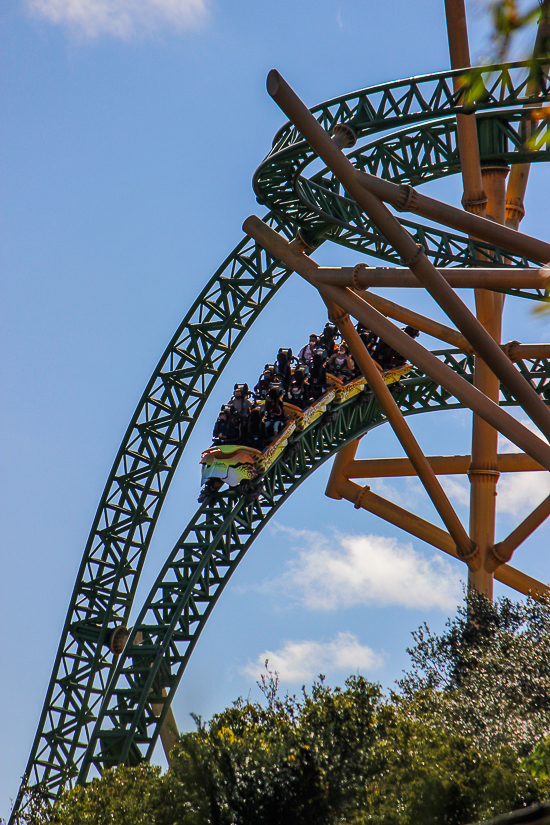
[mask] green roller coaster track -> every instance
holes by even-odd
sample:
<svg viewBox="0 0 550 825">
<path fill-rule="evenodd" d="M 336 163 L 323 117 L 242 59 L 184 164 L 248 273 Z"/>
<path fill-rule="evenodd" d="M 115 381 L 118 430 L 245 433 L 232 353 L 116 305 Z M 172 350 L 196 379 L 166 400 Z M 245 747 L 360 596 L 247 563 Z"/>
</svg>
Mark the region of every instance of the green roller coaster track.
<svg viewBox="0 0 550 825">
<path fill-rule="evenodd" d="M 266 477 L 261 498 L 252 506 L 232 492 L 212 497 L 201 506 L 172 551 L 142 609 L 123 654 L 116 656 L 108 650 L 113 628 L 129 624 L 133 601 L 145 558 L 167 491 L 194 425 L 233 352 L 290 272 L 246 236 L 212 277 L 183 320 L 153 373 L 126 433 L 102 495 L 76 581 L 37 732 L 10 823 L 24 818 L 26 805 L 35 792 L 53 801 L 67 784 L 85 781 L 91 766 L 100 769 L 124 761 L 131 764 L 150 758 L 170 703 L 198 637 L 229 577 L 261 528 L 291 492 L 342 445 L 385 421 L 374 401 L 365 395 L 332 411 L 331 416 L 299 435 Z M 311 110 L 326 130 L 343 121 L 352 125 L 359 139 L 369 140 L 349 156 L 356 166 L 392 180 L 415 184 L 459 171 L 454 115 L 462 110 L 452 86 L 453 71 L 376 86 L 323 103 Z M 397 265 L 400 259 L 326 169 L 306 178 L 303 173 L 316 156 L 289 123 L 276 134 L 271 152 L 253 177 L 258 201 L 272 209 L 264 220 L 290 240 L 300 227 L 316 245 L 328 240 Z M 550 159 L 549 120 L 541 120 L 527 147 L 522 135 L 526 106 L 550 101 L 550 79 L 542 72 L 540 96 L 528 97 L 526 64 L 517 63 L 479 70 L 485 93 L 476 100 L 482 162 L 537 162 Z M 479 252 L 496 265 L 541 265 L 510 252 L 407 220 L 400 221 L 438 266 L 476 266 Z M 406 415 L 458 406 L 458 402 L 417 371 L 413 371 L 397 401 Z M 535 382 L 538 392 L 547 398 L 550 363 L 526 360 L 519 365 Z M 439 355 L 460 374 L 471 375 L 470 359 L 447 350 Z M 539 300 L 546 296 L 534 290 L 510 290 L 511 294 Z M 151 703 L 163 706 L 159 717 L 153 712 Z M 501 404 L 515 403 L 503 392 Z"/>
</svg>

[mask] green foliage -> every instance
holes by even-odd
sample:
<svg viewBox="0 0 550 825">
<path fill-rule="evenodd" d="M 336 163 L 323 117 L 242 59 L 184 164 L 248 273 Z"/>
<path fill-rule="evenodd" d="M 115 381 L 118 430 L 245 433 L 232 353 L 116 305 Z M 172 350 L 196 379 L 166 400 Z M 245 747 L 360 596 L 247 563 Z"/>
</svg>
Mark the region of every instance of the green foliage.
<svg viewBox="0 0 550 825">
<path fill-rule="evenodd" d="M 106 771 L 100 780 L 96 779 L 87 787 L 78 786 L 64 794 L 47 821 L 53 825 L 122 825 L 150 825 L 154 822 L 161 802 L 160 789 L 160 768 L 145 763 L 135 768 L 120 767 Z"/>
<path fill-rule="evenodd" d="M 400 681 L 400 692 L 385 698 L 379 687 L 358 676 L 350 677 L 343 688 L 329 688 L 322 678 L 300 696 L 278 697 L 277 678 L 268 671 L 262 682 L 266 704 L 240 700 L 205 724 L 198 718 L 196 731 L 182 735 L 171 753 L 171 766 L 165 774 L 148 765 L 107 771 L 101 779 L 65 793 L 53 811 L 36 820 L 46 825 L 252 825 L 343 825 L 458 825 L 481 820 L 550 797 L 550 607 L 548 603 L 514 604 L 506 599 L 494 604 L 474 594 L 439 636 L 424 625 L 414 634 L 416 644 L 410 651 L 413 669 Z"/>
<path fill-rule="evenodd" d="M 541 16 L 548 13 L 548 4 L 547 0 L 529 4 L 527 8 L 517 0 L 492 0 L 489 4 L 489 11 L 492 22 L 492 38 L 497 50 L 497 57 L 501 62 L 506 58 L 513 36 L 531 24 L 538 21 Z"/>
<path fill-rule="evenodd" d="M 531 772 L 533 776 L 542 781 L 550 783 L 550 735 L 538 743 L 528 756 L 523 759 L 522 764 L 525 769 Z"/>
<path fill-rule="evenodd" d="M 417 644 L 409 652 L 414 667 L 399 683 L 402 695 L 422 709 L 423 718 L 431 717 L 434 726 L 461 730 L 482 750 L 495 753 L 500 747 L 510 746 L 521 756 L 527 755 L 536 743 L 547 734 L 550 728 L 550 602 L 529 599 L 524 603 L 516 603 L 506 599 L 493 603 L 477 593 L 473 593 L 454 619 L 448 621 L 445 632 L 440 635 L 433 634 L 425 624 L 413 635 Z"/>
<path fill-rule="evenodd" d="M 304 693 L 302 700 L 287 696 L 283 701 L 273 696 L 265 708 L 255 703 L 240 703 L 218 715 L 205 727 L 201 726 L 196 733 L 184 735 L 172 753 L 173 764 L 170 770 L 182 785 L 190 788 L 197 779 L 201 784 L 199 796 L 208 800 L 211 822 L 223 825 L 245 822 L 249 824 L 332 822 L 359 805 L 365 794 L 365 780 L 374 780 L 380 770 L 380 757 L 375 744 L 380 738 L 380 713 L 383 709 L 381 690 L 360 677 L 353 677 L 347 681 L 345 690 L 327 688 L 321 681 L 314 685 L 311 695 Z"/>
</svg>

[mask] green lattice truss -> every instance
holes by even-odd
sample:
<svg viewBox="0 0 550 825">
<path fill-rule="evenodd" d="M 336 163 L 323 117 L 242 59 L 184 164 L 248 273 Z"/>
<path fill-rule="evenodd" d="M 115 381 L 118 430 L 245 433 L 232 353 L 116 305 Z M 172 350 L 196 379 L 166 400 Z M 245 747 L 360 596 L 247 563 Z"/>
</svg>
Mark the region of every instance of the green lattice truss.
<svg viewBox="0 0 550 825">
<path fill-rule="evenodd" d="M 298 437 L 265 478 L 265 489 L 257 504 L 248 505 L 232 491 L 213 498 L 201 506 L 171 553 L 142 609 L 123 655 L 110 654 L 108 643 L 114 627 L 129 624 L 134 595 L 161 507 L 191 431 L 221 373 L 247 331 L 291 273 L 246 236 L 213 276 L 180 325 L 150 379 L 116 457 L 95 518 L 74 589 L 32 751 L 10 822 L 16 821 L 35 791 L 53 800 L 67 784 L 85 780 L 92 765 L 99 770 L 122 761 L 133 763 L 150 757 L 170 703 L 201 630 L 229 577 L 261 528 L 286 498 L 307 476 L 349 440 L 384 422 L 378 407 L 367 395 L 333 410 L 333 414 Z M 362 146 L 349 155 L 356 167 L 395 181 L 415 184 L 459 171 L 454 115 L 461 110 L 452 87 L 453 71 L 377 86 L 324 103 L 312 110 L 327 131 L 340 122 L 352 124 Z M 315 156 L 293 127 L 287 124 L 276 135 L 272 150 L 255 174 L 254 185 L 258 199 L 272 210 L 263 220 L 290 240 L 300 227 L 317 244 L 329 240 L 394 264 L 400 263 L 395 253 L 326 169 L 308 178 L 304 175 Z M 527 72 L 523 63 L 480 70 L 486 93 L 477 103 L 482 161 L 537 162 L 550 159 L 548 119 L 541 121 L 527 148 L 522 137 L 523 106 L 550 101 L 549 77 L 542 74 L 542 94 L 533 99 L 527 96 Z M 476 266 L 479 251 L 496 265 L 526 266 L 543 264 L 448 232 L 405 220 L 400 221 L 438 266 Z M 457 401 L 414 370 L 398 400 L 405 415 L 459 406 Z M 520 363 L 546 399 L 550 389 L 548 362 L 531 360 Z M 439 355 L 460 374 L 470 375 L 471 361 L 451 351 Z M 540 300 L 545 297 L 536 290 L 509 290 L 511 294 Z M 152 712 L 152 702 L 164 709 L 159 717 Z M 143 642 L 134 644 L 137 632 L 143 633 Z M 504 393 L 501 403 L 514 403 Z"/>
</svg>

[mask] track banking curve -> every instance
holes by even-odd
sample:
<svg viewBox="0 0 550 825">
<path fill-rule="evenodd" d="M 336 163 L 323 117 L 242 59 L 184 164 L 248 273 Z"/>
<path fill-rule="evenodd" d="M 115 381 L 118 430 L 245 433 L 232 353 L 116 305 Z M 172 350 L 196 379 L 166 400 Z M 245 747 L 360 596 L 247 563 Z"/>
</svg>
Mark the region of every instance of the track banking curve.
<svg viewBox="0 0 550 825">
<path fill-rule="evenodd" d="M 179 326 L 149 381 L 119 449 L 96 514 L 75 585 L 31 755 L 10 821 L 15 822 L 34 792 L 53 800 L 66 785 L 85 780 L 90 765 L 100 768 L 122 761 L 135 762 L 150 756 L 179 679 L 209 613 L 234 568 L 261 527 L 294 488 L 350 438 L 380 424 L 372 400 L 347 411 L 343 407 L 332 421 L 295 443 L 293 456 L 282 457 L 266 486 L 265 503 L 250 506 L 230 496 L 223 500 L 207 501 L 192 520 L 162 570 L 133 630 L 143 634 L 143 643 L 136 645 L 132 635 L 122 655 L 114 655 L 108 646 L 114 628 L 128 624 L 140 573 L 167 491 L 193 427 L 229 358 L 276 291 L 285 283 L 291 273 L 251 239 L 245 236 L 209 281 Z M 415 184 L 459 171 L 454 115 L 461 110 L 452 86 L 453 71 L 376 86 L 335 99 L 311 109 L 327 132 L 340 122 L 352 125 L 362 145 L 348 156 L 358 168 L 401 182 Z M 316 245 L 329 240 L 398 265 L 398 256 L 325 169 L 306 178 L 304 173 L 316 156 L 289 123 L 278 131 L 271 151 L 253 178 L 258 201 L 272 209 L 264 220 L 290 240 L 299 228 Z M 549 76 L 543 76 L 541 96 L 528 97 L 526 63 L 480 69 L 485 91 L 475 104 L 487 139 L 481 142 L 482 161 L 532 162 L 550 159 L 548 119 L 541 121 L 527 149 L 521 136 L 521 117 L 525 105 L 550 100 Z M 400 221 L 438 266 L 478 265 L 477 252 L 494 263 L 520 266 L 542 264 L 468 238 L 407 220 Z M 440 410 L 454 403 L 419 373 L 412 379 L 425 401 L 409 409 L 411 384 L 399 405 L 409 414 L 435 408 L 430 399 L 441 395 Z M 538 391 L 546 389 L 547 362 L 525 362 L 524 368 L 539 374 Z M 534 289 L 509 291 L 538 301 L 546 296 Z M 449 353 L 440 355 L 467 369 L 467 362 Z M 182 630 L 181 618 L 186 612 L 193 632 Z M 209 594 L 204 611 L 200 610 L 202 585 Z M 152 713 L 151 702 L 164 707 L 160 717 Z M 166 602 L 157 599 L 164 586 Z M 349 429 L 337 435 L 336 430 L 345 424 Z"/>
</svg>

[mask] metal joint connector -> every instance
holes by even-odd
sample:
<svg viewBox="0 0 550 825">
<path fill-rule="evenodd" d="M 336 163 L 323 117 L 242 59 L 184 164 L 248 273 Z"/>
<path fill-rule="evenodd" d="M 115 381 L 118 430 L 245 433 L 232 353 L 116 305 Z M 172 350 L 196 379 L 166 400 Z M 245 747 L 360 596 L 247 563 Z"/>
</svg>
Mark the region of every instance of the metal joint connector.
<svg viewBox="0 0 550 825">
<path fill-rule="evenodd" d="M 521 204 L 517 204 L 509 203 L 506 204 L 506 221 L 517 221 L 519 224 L 525 215 L 525 210 L 523 202 Z"/>
<path fill-rule="evenodd" d="M 355 500 L 354 505 L 355 509 L 360 509 L 361 507 L 361 502 L 362 498 L 365 493 L 370 491 L 370 487 L 368 485 L 364 485 L 366 486 L 362 487 Z"/>
<path fill-rule="evenodd" d="M 299 228 L 296 234 L 296 240 L 304 247 L 304 251 L 308 250 L 309 252 L 313 251 L 317 248 L 315 244 L 309 236 L 307 232 Z"/>
<path fill-rule="evenodd" d="M 500 542 L 490 548 L 490 551 L 499 562 L 503 564 L 507 563 L 510 559 L 510 554 L 506 557 L 500 554 L 498 549 L 500 545 Z"/>
<path fill-rule="evenodd" d="M 360 263 L 355 266 L 352 275 L 352 284 L 354 288 L 360 290 L 365 288 L 360 286 L 358 279 L 359 272 L 368 269 L 367 264 Z"/>
<path fill-rule="evenodd" d="M 475 211 L 474 207 L 479 207 L 484 206 L 488 203 L 488 199 L 485 193 L 480 193 L 480 197 L 466 199 L 464 195 L 461 201 L 463 208 L 467 211 Z"/>
<path fill-rule="evenodd" d="M 425 255 L 426 250 L 422 244 L 416 244 L 417 252 L 411 258 L 407 260 L 403 259 L 401 261 L 401 265 L 405 267 L 409 267 L 416 263 L 423 255 Z"/>
<path fill-rule="evenodd" d="M 335 142 L 339 144 L 341 148 L 351 148 L 357 143 L 357 139 L 355 131 L 350 125 L 342 123 L 334 125 L 332 136 L 336 139 Z"/>
<path fill-rule="evenodd" d="M 400 185 L 400 194 L 403 194 L 405 197 L 403 204 L 394 206 L 396 209 L 401 212 L 409 211 L 409 207 L 410 207 L 417 193 L 415 189 L 411 186 L 407 184 Z"/>
<path fill-rule="evenodd" d="M 338 315 L 333 312 L 328 313 L 329 320 L 333 323 L 338 324 L 345 321 L 349 319 L 349 314 L 342 309 Z"/>
<path fill-rule="evenodd" d="M 505 354 L 510 360 L 514 360 L 511 356 L 511 351 L 520 345 L 520 341 L 515 341 L 510 341 L 503 345 L 502 344 L 502 349 Z"/>
<path fill-rule="evenodd" d="M 478 547 L 475 542 L 471 541 L 470 544 L 470 551 L 465 554 L 462 553 L 457 545 L 457 555 L 461 560 L 466 562 L 476 556 L 478 552 Z"/>
<path fill-rule="evenodd" d="M 469 477 L 474 476 L 479 476 L 483 475 L 499 477 L 501 471 L 492 469 L 470 469 L 466 472 Z"/>
</svg>

